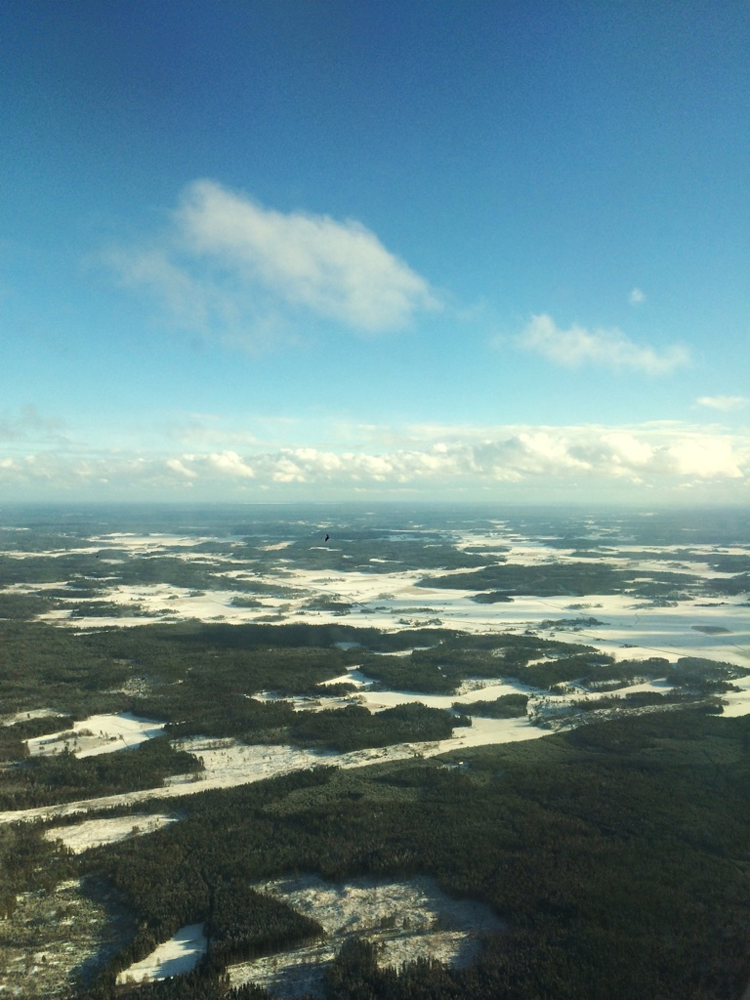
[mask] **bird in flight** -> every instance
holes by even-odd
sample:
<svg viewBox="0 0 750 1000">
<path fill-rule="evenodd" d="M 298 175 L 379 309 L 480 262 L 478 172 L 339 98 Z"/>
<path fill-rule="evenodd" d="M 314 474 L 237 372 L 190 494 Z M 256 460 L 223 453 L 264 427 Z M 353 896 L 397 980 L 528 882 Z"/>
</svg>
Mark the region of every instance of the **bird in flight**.
<svg viewBox="0 0 750 1000">
<path fill-rule="evenodd" d="M 324 542 L 326 542 L 328 541 L 330 536 L 329 535 L 327 532 L 325 535 Z"/>
</svg>

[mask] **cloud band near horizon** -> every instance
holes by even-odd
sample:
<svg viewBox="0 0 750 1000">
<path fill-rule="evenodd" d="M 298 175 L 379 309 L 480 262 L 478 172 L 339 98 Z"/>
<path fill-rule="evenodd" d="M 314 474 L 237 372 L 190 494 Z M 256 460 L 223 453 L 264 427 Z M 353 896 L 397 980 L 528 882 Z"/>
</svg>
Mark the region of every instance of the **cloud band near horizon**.
<svg viewBox="0 0 750 1000">
<path fill-rule="evenodd" d="M 287 487 L 306 486 L 313 500 L 316 490 L 363 491 L 411 488 L 429 493 L 542 483 L 598 486 L 615 490 L 621 485 L 675 488 L 717 484 L 735 496 L 746 495 L 750 479 L 750 438 L 671 426 L 622 429 L 603 427 L 533 427 L 467 431 L 461 427 L 437 437 L 418 428 L 404 434 L 400 446 L 385 450 L 369 446 L 344 451 L 301 446 L 241 453 L 228 448 L 205 451 L 182 451 L 173 454 L 75 453 L 48 450 L 0 458 L 0 490 L 7 495 L 26 486 L 47 482 L 65 490 L 94 486 L 106 496 L 146 490 L 177 495 L 185 491 L 203 493 L 221 489 L 227 495 L 244 497 L 272 490 L 282 494 Z"/>
</svg>

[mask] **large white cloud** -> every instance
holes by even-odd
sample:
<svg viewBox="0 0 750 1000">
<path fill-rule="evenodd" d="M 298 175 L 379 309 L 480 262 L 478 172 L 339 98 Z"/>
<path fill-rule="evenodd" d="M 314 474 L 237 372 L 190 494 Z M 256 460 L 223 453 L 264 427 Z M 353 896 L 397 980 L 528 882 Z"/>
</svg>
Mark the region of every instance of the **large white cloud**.
<svg viewBox="0 0 750 1000">
<path fill-rule="evenodd" d="M 338 221 L 326 216 L 295 212 L 287 214 L 262 207 L 246 197 L 206 180 L 193 183 L 185 192 L 176 218 L 193 252 L 212 257 L 262 283 L 292 303 L 304 305 L 319 314 L 365 330 L 376 331 L 401 327 L 415 310 L 437 304 L 425 280 L 387 250 L 373 233 L 354 220 Z"/>
<path fill-rule="evenodd" d="M 672 345 L 661 352 L 650 346 L 636 344 L 620 330 L 588 329 L 575 325 L 566 330 L 560 329 L 548 314 L 534 315 L 515 341 L 518 347 L 541 355 L 550 361 L 568 367 L 576 367 L 586 364 L 594 364 L 615 369 L 629 369 L 643 372 L 650 375 L 664 374 L 689 363 L 690 358 L 687 349 L 679 345 Z"/>
<path fill-rule="evenodd" d="M 439 304 L 427 281 L 387 249 L 373 232 L 359 222 L 300 212 L 283 213 L 263 206 L 250 198 L 206 179 L 188 185 L 171 217 L 172 228 L 147 246 L 111 249 L 105 257 L 127 284 L 145 286 L 160 296 L 177 323 L 236 346 L 263 347 L 289 334 L 289 328 L 300 313 L 337 322 L 358 331 L 373 333 L 403 328 L 419 310 L 437 308 Z"/>
</svg>

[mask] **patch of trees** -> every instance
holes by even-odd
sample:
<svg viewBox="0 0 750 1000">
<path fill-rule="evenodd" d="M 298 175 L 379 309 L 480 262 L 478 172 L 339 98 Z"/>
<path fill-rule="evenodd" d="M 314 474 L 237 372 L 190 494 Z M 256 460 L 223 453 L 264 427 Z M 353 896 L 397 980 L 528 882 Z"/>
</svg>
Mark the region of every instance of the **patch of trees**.
<svg viewBox="0 0 750 1000">
<path fill-rule="evenodd" d="M 486 565 L 487 555 L 471 553 L 447 543 L 439 532 L 431 539 L 420 532 L 417 537 L 393 537 L 390 531 L 363 534 L 338 525 L 330 541 L 324 545 L 318 540 L 312 544 L 309 537 L 295 540 L 284 549 L 283 556 L 296 567 L 313 570 L 348 571 L 357 570 L 372 573 L 386 573 L 407 570 L 473 568 Z"/>
<path fill-rule="evenodd" d="M 741 667 L 732 663 L 691 656 L 678 658 L 675 665 L 668 669 L 667 676 L 670 683 L 681 684 L 687 684 L 702 680 L 718 680 L 735 679 L 750 674 L 750 669 Z"/>
<path fill-rule="evenodd" d="M 204 932 L 210 942 L 204 962 L 208 970 L 220 973 L 227 964 L 248 960 L 293 947 L 324 936 L 324 930 L 318 922 L 297 912 L 282 899 L 250 889 L 243 879 L 231 878 L 214 888 L 211 898 L 209 914 L 204 927 Z"/>
<path fill-rule="evenodd" d="M 581 617 L 561 619 L 545 619 L 539 623 L 538 628 L 542 630 L 567 629 L 595 628 L 605 624 L 592 616 L 587 617 Z"/>
<path fill-rule="evenodd" d="M 690 600 L 692 594 L 671 583 L 648 579 L 639 581 L 624 591 L 628 596 L 642 599 L 658 607 L 666 607 L 675 606 L 676 602 Z M 633 605 L 635 607 L 650 607 L 649 603 Z"/>
<path fill-rule="evenodd" d="M 29 620 L 48 611 L 56 606 L 56 602 L 50 599 L 49 595 L 32 594 L 9 592 L 0 592 L 0 619 L 23 620 Z"/>
<path fill-rule="evenodd" d="M 455 637 L 442 640 L 425 649 L 414 649 L 408 657 L 359 655 L 358 662 L 363 672 L 385 686 L 395 690 L 442 694 L 454 694 L 464 680 L 477 677 L 486 678 L 510 677 L 522 679 L 526 683 L 533 685 L 532 674 L 526 674 L 526 665 L 532 658 L 554 654 L 578 654 L 588 656 L 587 662 L 599 662 L 598 656 L 591 647 L 528 636 L 490 634 Z M 569 679 L 561 667 L 559 679 Z M 553 676 L 554 670 L 542 671 L 543 675 Z"/>
<path fill-rule="evenodd" d="M 510 603 L 514 600 L 507 593 L 498 591 L 490 591 L 473 595 L 471 599 L 477 603 L 484 604 L 506 603 Z"/>
<path fill-rule="evenodd" d="M 239 591 L 245 594 L 255 595 L 283 600 L 302 598 L 309 592 L 303 588 L 296 586 L 290 586 L 286 578 L 282 576 L 276 581 L 260 580 L 243 576 L 229 575 L 216 575 L 216 585 L 225 590 Z M 253 607 L 253 603 L 240 603 L 244 598 L 236 597 L 231 599 L 230 604 L 241 607 Z M 234 569 L 247 571 L 248 567 L 246 563 L 234 563 Z"/>
<path fill-rule="evenodd" d="M 474 993 L 465 993 L 461 975 L 435 959 L 423 958 L 402 965 L 399 969 L 378 967 L 378 946 L 363 938 L 352 936 L 344 942 L 337 955 L 324 974 L 324 1000 L 396 1000 L 409 997 L 418 1000 L 460 1000 Z"/>
<path fill-rule="evenodd" d="M 734 596 L 750 594 L 750 573 L 744 572 L 726 579 L 714 578 L 706 582 L 706 592 L 724 596 Z"/>
<path fill-rule="evenodd" d="M 615 661 L 609 654 L 591 652 L 561 657 L 542 663 L 531 664 L 516 672 L 514 676 L 525 684 L 548 690 L 572 681 L 593 691 L 613 690 L 627 684 L 662 678 L 670 685 L 708 693 L 732 689 L 727 681 L 747 675 L 750 671 L 736 665 L 695 657 L 681 657 L 673 664 L 663 657 Z"/>
<path fill-rule="evenodd" d="M 518 596 L 538 596 L 542 597 L 603 595 L 626 593 L 642 598 L 684 600 L 696 593 L 742 593 L 749 585 L 750 575 L 740 575 L 729 581 L 707 581 L 690 573 L 665 571 L 618 569 L 604 562 L 539 563 L 531 566 L 508 563 L 486 566 L 476 571 L 426 578 L 420 584 L 425 586 L 478 591 L 474 599 L 480 602 L 493 602 Z"/>
<path fill-rule="evenodd" d="M 528 696 L 521 694 L 506 694 L 492 700 L 479 700 L 467 703 L 461 702 L 454 702 L 453 709 L 471 716 L 499 719 L 522 717 L 526 715 Z"/>
<path fill-rule="evenodd" d="M 5 711 L 26 711 L 40 707 L 49 708 L 80 718 L 96 712 L 121 711 L 130 707 L 130 698 L 112 689 L 122 686 L 133 673 L 130 665 L 111 656 L 106 645 L 105 637 L 80 635 L 40 622 L 0 621 L 0 674 L 3 679 L 3 706 Z"/>
<path fill-rule="evenodd" d="M 131 994 L 127 987 L 118 989 L 117 996 L 130 995 L 147 1000 L 273 1000 L 266 990 L 252 984 L 231 988 L 227 975 L 208 976 L 201 968 L 185 975 L 179 975 L 138 986 Z M 86 997 L 90 1000 L 112 996 L 108 986 L 101 985 L 86 992 Z M 300 997 L 299 1000 L 315 1000 L 311 997 Z"/>
<path fill-rule="evenodd" d="M 650 679 L 663 678 L 669 669 L 671 663 L 664 657 L 651 657 L 640 660 L 625 660 L 615 661 L 613 657 L 606 657 L 597 662 L 595 670 L 581 679 L 581 684 L 590 690 L 603 691 L 616 689 L 625 685 L 638 683 Z"/>
<path fill-rule="evenodd" d="M 142 743 L 137 747 L 77 759 L 73 753 L 65 751 L 58 754 L 28 758 L 23 763 L 5 771 L 0 792 L 0 809 L 7 810 L 30 808 L 83 798 L 91 798 L 139 789 L 159 786 L 167 776 L 198 771 L 203 767 L 194 755 L 174 749 L 167 737 L 159 737 Z"/>
<path fill-rule="evenodd" d="M 28 749 L 24 741 L 43 735 L 66 730 L 72 726 L 74 719 L 70 716 L 53 716 L 30 717 L 8 726 L 0 726 L 0 760 L 11 761 L 19 761 L 27 756 Z"/>
<path fill-rule="evenodd" d="M 750 572 L 750 555 L 740 554 L 722 554 L 706 557 L 712 569 L 718 572 L 730 574 L 735 573 Z"/>
<path fill-rule="evenodd" d="M 515 672 L 513 676 L 523 683 L 532 687 L 547 689 L 564 682 L 583 680 L 588 677 L 598 676 L 598 667 L 608 665 L 613 659 L 606 654 L 591 652 L 568 656 L 563 656 L 545 662 L 530 664 Z"/>
<path fill-rule="evenodd" d="M 305 602 L 305 608 L 308 610 L 329 611 L 335 614 L 342 615 L 350 614 L 356 605 L 351 602 L 341 600 L 321 594 L 310 599 Z"/>
<path fill-rule="evenodd" d="M 74 618 L 100 617 L 117 618 L 133 617 L 154 618 L 160 617 L 164 612 L 156 610 L 145 609 L 135 602 L 123 604 L 101 600 L 89 600 L 85 602 L 66 604 L 66 609 L 69 613 L 69 617 Z"/>
<path fill-rule="evenodd" d="M 258 598 L 252 597 L 243 597 L 236 595 L 231 598 L 229 603 L 232 607 L 247 608 L 251 608 L 255 609 L 264 607 L 263 601 Z"/>
<path fill-rule="evenodd" d="M 715 687 L 709 686 L 702 692 L 679 690 L 660 692 L 646 690 L 634 692 L 628 692 L 620 696 L 605 696 L 590 700 L 578 699 L 571 702 L 570 707 L 575 710 L 587 712 L 596 710 L 615 709 L 619 708 L 626 709 L 649 707 L 660 705 L 674 705 L 701 700 L 708 694 L 715 693 Z M 721 712 L 720 702 L 715 704 L 716 711 Z"/>
<path fill-rule="evenodd" d="M 373 713 L 362 706 L 351 705 L 341 709 L 299 713 L 291 731 L 292 741 L 301 745 L 331 748 L 346 752 L 370 747 L 387 746 L 407 742 L 435 741 L 450 738 L 454 726 L 460 724 L 449 711 L 427 707 L 420 703 L 408 703 Z"/>
<path fill-rule="evenodd" d="M 257 649 L 314 647 L 319 648 L 335 647 L 338 643 L 354 643 L 368 649 L 386 652 L 408 649 L 416 645 L 429 645 L 442 639 L 460 635 L 455 629 L 412 629 L 386 633 L 375 627 L 357 627 L 341 623 L 311 624 L 294 622 L 271 625 L 255 623 L 233 625 L 193 622 L 176 625 L 157 625 L 149 627 L 148 631 L 163 640 L 188 646 L 192 644 L 228 648 Z"/>
<path fill-rule="evenodd" d="M 491 591 L 503 593 L 509 596 L 544 596 L 606 594 L 621 593 L 634 575 L 606 564 L 572 563 L 549 563 L 531 566 L 509 563 L 488 566 L 476 571 L 428 578 L 421 582 L 423 586 L 479 591 Z"/>
<path fill-rule="evenodd" d="M 413 652 L 410 657 L 390 656 L 360 655 L 358 664 L 363 673 L 376 681 L 385 688 L 397 691 L 437 694 L 453 694 L 457 685 L 456 679 L 444 674 L 437 664 L 415 661 Z"/>
<path fill-rule="evenodd" d="M 208 702 L 204 700 L 197 705 L 188 698 L 183 702 L 184 711 L 178 721 L 169 722 L 166 728 L 169 735 L 177 739 L 200 735 L 210 737 L 235 737 L 248 744 L 272 742 L 280 730 L 287 731 L 293 724 L 297 716 L 291 702 L 282 700 L 262 701 L 248 697 L 238 697 L 230 692 Z"/>
<path fill-rule="evenodd" d="M 9 919 L 17 907 L 17 896 L 24 892 L 48 890 L 62 879 L 70 877 L 74 869 L 60 853 L 55 845 L 44 838 L 40 824 L 1 824 L 0 829 L 0 919 Z"/>
</svg>

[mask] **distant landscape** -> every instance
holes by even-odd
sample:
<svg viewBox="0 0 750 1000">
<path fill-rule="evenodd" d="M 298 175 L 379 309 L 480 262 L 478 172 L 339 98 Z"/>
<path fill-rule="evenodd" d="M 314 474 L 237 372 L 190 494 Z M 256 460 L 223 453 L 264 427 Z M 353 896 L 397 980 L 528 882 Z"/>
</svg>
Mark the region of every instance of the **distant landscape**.
<svg viewBox="0 0 750 1000">
<path fill-rule="evenodd" d="M 7 996 L 103 999 L 112 997 L 364 1000 L 392 998 L 739 1000 L 750 981 L 750 522 L 742 508 L 625 510 L 443 505 L 150 505 L 0 506 L 0 992 Z"/>
</svg>

